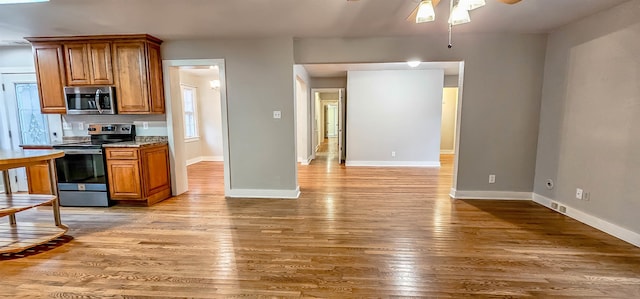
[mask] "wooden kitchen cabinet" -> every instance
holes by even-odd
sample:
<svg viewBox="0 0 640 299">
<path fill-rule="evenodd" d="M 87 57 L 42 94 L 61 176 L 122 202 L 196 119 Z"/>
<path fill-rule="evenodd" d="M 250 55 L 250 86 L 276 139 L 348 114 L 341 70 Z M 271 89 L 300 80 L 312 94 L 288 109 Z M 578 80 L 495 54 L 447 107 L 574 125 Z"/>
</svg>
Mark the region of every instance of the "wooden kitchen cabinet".
<svg viewBox="0 0 640 299">
<path fill-rule="evenodd" d="M 66 113 L 64 91 L 64 86 L 110 85 L 115 87 L 117 108 L 117 114 L 161 114 L 165 113 L 164 89 L 160 48 L 162 41 L 152 36 L 144 34 L 135 35 L 111 35 L 56 37 L 30 37 L 26 38 L 33 45 L 41 100 L 41 109 L 43 113 Z"/>
<path fill-rule="evenodd" d="M 38 165 L 30 166 L 26 167 L 26 171 L 28 184 L 28 190 L 30 194 L 52 194 L 50 183 L 49 169 L 47 164 L 43 165 Z"/>
<path fill-rule="evenodd" d="M 123 114 L 146 114 L 165 113 L 164 100 L 164 92 L 159 44 L 146 41 L 124 41 L 122 42 L 114 42 L 113 47 L 113 59 L 114 69 L 117 70 L 115 76 L 118 113 Z"/>
<path fill-rule="evenodd" d="M 66 75 L 68 86 L 97 85 L 113 85 L 113 76 L 111 56 L 111 46 L 110 42 L 94 42 L 88 43 L 80 42 L 64 43 L 66 70 Z"/>
<path fill-rule="evenodd" d="M 171 197 L 171 188 L 169 164 L 168 144 L 137 148 L 105 148 L 110 196 L 112 200 L 131 201 L 144 201 L 148 206 L 167 198 Z"/>
<path fill-rule="evenodd" d="M 35 61 L 38 88 L 42 113 L 55 113 L 62 114 L 66 113 L 65 96 L 64 98 L 63 88 L 66 84 L 65 79 L 65 74 L 63 52 L 63 45 L 59 43 L 41 43 L 33 45 L 33 50 Z"/>
</svg>

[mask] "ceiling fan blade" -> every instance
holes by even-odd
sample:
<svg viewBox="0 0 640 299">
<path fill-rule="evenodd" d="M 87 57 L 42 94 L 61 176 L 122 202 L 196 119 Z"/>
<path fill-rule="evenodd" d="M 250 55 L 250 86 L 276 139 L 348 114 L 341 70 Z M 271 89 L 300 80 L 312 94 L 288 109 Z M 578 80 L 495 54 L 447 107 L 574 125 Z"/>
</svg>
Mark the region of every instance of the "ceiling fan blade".
<svg viewBox="0 0 640 299">
<path fill-rule="evenodd" d="M 406 19 L 406 20 L 411 22 L 415 22 L 416 20 L 417 13 L 420 5 L 418 4 L 416 7 Z M 432 4 L 435 10 L 435 8 L 440 2 L 442 0 L 432 0 Z"/>
<path fill-rule="evenodd" d="M 497 0 L 499 1 L 506 4 L 515 4 L 521 1 L 522 0 Z"/>
</svg>

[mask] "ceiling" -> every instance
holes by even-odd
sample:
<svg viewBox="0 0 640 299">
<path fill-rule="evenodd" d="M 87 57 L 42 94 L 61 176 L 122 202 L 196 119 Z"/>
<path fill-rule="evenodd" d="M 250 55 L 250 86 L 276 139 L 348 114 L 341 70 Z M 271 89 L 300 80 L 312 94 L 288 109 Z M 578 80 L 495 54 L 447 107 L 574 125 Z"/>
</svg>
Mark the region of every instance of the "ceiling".
<svg viewBox="0 0 640 299">
<path fill-rule="evenodd" d="M 416 35 L 447 32 L 448 1 L 442 1 L 436 10 L 437 20 L 431 23 L 414 24 L 405 20 L 419 0 L 363 0 L 357 1 L 335 0 L 246 0 L 240 1 L 220 0 L 51 0 L 45 3 L 0 5 L 0 44 L 14 44 L 26 36 L 107 34 L 120 33 L 148 33 L 165 40 L 209 38 L 288 37 L 354 37 Z M 542 33 L 626 1 L 622 0 L 524 0 L 516 5 L 506 5 L 493 0 L 487 0 L 487 6 L 471 12 L 472 23 L 455 26 L 455 32 L 499 32 Z"/>
<path fill-rule="evenodd" d="M 207 77 L 213 80 L 214 79 L 218 79 L 219 75 L 219 71 L 217 66 L 210 67 L 196 66 L 180 66 L 179 68 L 181 72 L 189 74 L 200 77 Z"/>
<path fill-rule="evenodd" d="M 446 75 L 458 75 L 460 62 L 422 62 L 418 67 L 412 68 L 405 62 L 399 62 L 397 63 L 371 63 L 349 64 L 309 64 L 303 65 L 311 77 L 345 77 L 347 71 L 371 71 L 394 70 L 421 70 L 444 69 Z"/>
</svg>

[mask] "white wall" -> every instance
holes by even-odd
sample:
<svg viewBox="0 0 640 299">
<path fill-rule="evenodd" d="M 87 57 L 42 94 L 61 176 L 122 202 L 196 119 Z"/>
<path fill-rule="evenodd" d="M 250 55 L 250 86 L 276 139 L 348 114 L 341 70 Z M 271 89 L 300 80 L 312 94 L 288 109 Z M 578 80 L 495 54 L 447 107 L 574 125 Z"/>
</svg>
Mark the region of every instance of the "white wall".
<svg viewBox="0 0 640 299">
<path fill-rule="evenodd" d="M 197 105 L 198 105 L 197 109 L 200 109 L 202 88 L 199 84 L 199 77 L 195 75 L 188 73 L 183 70 L 179 70 L 180 82 L 181 85 L 185 85 L 196 88 L 196 96 L 198 100 Z M 184 146 L 186 155 L 187 164 L 190 164 L 190 161 L 194 161 L 202 156 L 202 147 L 201 140 L 200 138 L 196 140 L 191 140 L 187 141 L 183 140 L 180 142 L 184 142 Z M 201 115 L 198 115 L 198 122 L 201 118 Z M 179 109 L 183 110 L 182 105 Z M 199 130 L 198 134 L 202 133 Z"/>
<path fill-rule="evenodd" d="M 34 59 L 30 45 L 25 47 L 0 47 L 0 67 L 26 67 L 34 69 L 35 73 Z"/>
<path fill-rule="evenodd" d="M 440 149 L 442 154 L 453 154 L 455 149 L 455 130 L 457 111 L 458 89 L 457 87 L 445 87 L 443 91 L 442 116 L 441 131 L 441 142 Z"/>
<path fill-rule="evenodd" d="M 220 100 L 220 90 L 210 88 L 210 81 L 219 79 L 218 75 L 198 78 L 199 94 L 199 124 L 201 147 L 201 156 L 203 161 L 223 161 L 223 148 L 222 125 L 222 108 Z"/>
<path fill-rule="evenodd" d="M 348 73 L 347 132 L 347 166 L 439 166 L 440 140 L 440 130 L 442 111 L 442 99 L 444 75 L 444 70 L 414 70 L 410 71 L 353 71 Z M 391 156 L 395 151 L 395 157 Z"/>
</svg>

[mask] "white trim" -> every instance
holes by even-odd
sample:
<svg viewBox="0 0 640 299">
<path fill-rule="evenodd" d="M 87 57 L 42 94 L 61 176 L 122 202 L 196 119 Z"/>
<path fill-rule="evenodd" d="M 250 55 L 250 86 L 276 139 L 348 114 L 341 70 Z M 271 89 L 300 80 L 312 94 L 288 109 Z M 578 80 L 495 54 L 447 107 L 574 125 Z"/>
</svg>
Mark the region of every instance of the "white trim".
<svg viewBox="0 0 640 299">
<path fill-rule="evenodd" d="M 186 138 L 183 140 L 187 143 L 190 143 L 200 141 L 200 137 L 198 136 L 193 136 L 195 137 Z"/>
<path fill-rule="evenodd" d="M 466 191 L 456 190 L 455 188 L 451 188 L 450 197 L 456 199 L 470 199 L 493 200 L 531 200 L 532 196 L 531 192 L 502 191 Z"/>
<path fill-rule="evenodd" d="M 577 209 L 560 202 L 555 201 L 551 199 L 538 194 L 533 193 L 533 201 L 552 210 L 567 216 L 601 231 L 638 247 L 640 247 L 640 234 L 627 229 Z M 561 213 L 560 211 L 556 210 L 551 207 L 552 203 L 555 203 L 559 206 L 563 206 L 567 209 L 565 213 Z"/>
<path fill-rule="evenodd" d="M 201 162 L 220 162 L 224 161 L 223 156 L 201 156 L 199 157 L 198 157 L 186 160 L 186 164 L 187 166 Z"/>
<path fill-rule="evenodd" d="M 298 163 L 302 164 L 300 165 L 305 165 L 305 166 L 309 165 L 312 159 L 311 157 L 310 157 L 306 159 L 304 158 L 298 158 Z"/>
<path fill-rule="evenodd" d="M 285 190 L 263 189 L 231 189 L 226 195 L 227 198 L 264 198 L 287 199 L 297 199 L 300 195 L 300 188 L 299 186 L 294 190 Z"/>
<path fill-rule="evenodd" d="M 345 166 L 369 167 L 440 167 L 441 165 L 439 161 L 346 161 Z"/>
<path fill-rule="evenodd" d="M 202 161 L 207 162 L 222 162 L 224 161 L 224 157 L 222 156 L 202 156 Z"/>
<path fill-rule="evenodd" d="M 455 154 L 455 150 L 442 150 L 441 149 L 440 154 Z"/>
<path fill-rule="evenodd" d="M 199 162 L 203 161 L 202 158 L 203 157 L 198 157 L 194 158 L 186 160 L 186 164 L 187 166 L 195 164 Z"/>
</svg>

